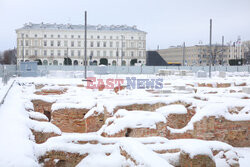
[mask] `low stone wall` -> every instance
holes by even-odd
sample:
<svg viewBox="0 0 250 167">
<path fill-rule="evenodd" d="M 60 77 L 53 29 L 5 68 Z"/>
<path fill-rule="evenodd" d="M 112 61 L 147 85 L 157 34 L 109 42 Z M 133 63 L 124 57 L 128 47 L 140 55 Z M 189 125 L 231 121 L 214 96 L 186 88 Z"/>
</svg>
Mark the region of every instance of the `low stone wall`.
<svg viewBox="0 0 250 167">
<path fill-rule="evenodd" d="M 44 167 L 50 167 L 54 166 L 63 167 L 74 167 L 83 159 L 88 155 L 87 153 L 85 154 L 73 153 L 69 152 L 57 151 L 53 150 L 53 151 L 46 152 L 46 154 L 40 157 L 39 158 L 39 162 L 41 165 L 42 163 Z"/>
<path fill-rule="evenodd" d="M 51 115 L 51 122 L 55 125 L 60 128 L 62 132 L 82 133 L 86 132 L 86 126 L 84 118 L 85 114 L 90 110 L 88 109 L 81 109 L 68 108 L 64 109 L 61 109 L 53 111 Z"/>
<path fill-rule="evenodd" d="M 41 100 L 32 100 L 31 102 L 33 103 L 34 111 L 39 112 L 45 115 L 46 115 L 50 122 L 51 116 L 51 107 L 53 103 L 46 102 Z"/>
<path fill-rule="evenodd" d="M 85 126 L 85 131 L 86 133 L 91 132 L 95 132 L 99 130 L 104 124 L 104 114 L 102 113 L 100 114 L 96 114 L 92 115 L 85 119 L 84 118 Z"/>
<path fill-rule="evenodd" d="M 182 152 L 181 151 L 180 158 L 180 166 L 183 167 L 214 167 L 216 166 L 214 161 L 208 156 L 206 155 L 197 155 L 192 158 L 190 158 L 189 154 Z"/>
<path fill-rule="evenodd" d="M 31 130 L 35 138 L 35 142 L 38 144 L 45 143 L 43 142 L 47 141 L 48 138 L 56 136 L 60 136 L 57 134 L 52 132 L 48 133 L 35 131 L 36 130 Z"/>
<path fill-rule="evenodd" d="M 156 124 L 156 129 L 144 128 L 127 128 L 119 132 L 112 135 L 109 135 L 105 133 L 102 133 L 102 136 L 107 137 L 146 137 L 157 136 L 166 137 L 166 131 L 167 131 L 166 127 L 167 127 L 165 123 L 164 123 L 161 122 Z"/>
<path fill-rule="evenodd" d="M 200 121 L 194 123 L 194 130 L 188 130 L 187 132 L 183 133 L 173 133 L 167 132 L 167 138 L 170 139 L 178 139 L 193 138 L 207 140 L 215 140 L 224 142 L 229 144 L 235 147 L 250 147 L 250 122 L 248 121 L 229 121 L 222 117 L 217 118 L 213 116 L 211 117 L 205 117 Z"/>
</svg>

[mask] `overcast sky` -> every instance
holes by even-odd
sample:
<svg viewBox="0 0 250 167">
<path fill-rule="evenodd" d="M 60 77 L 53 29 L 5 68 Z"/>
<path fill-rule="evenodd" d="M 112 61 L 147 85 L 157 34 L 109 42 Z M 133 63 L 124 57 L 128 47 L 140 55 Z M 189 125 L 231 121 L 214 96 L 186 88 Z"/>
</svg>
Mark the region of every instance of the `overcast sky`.
<svg viewBox="0 0 250 167">
<path fill-rule="evenodd" d="M 24 23 L 32 22 L 35 23 L 61 23 L 84 24 L 84 11 L 88 10 L 88 24 L 96 25 L 98 24 L 109 25 L 116 24 L 114 25 L 124 24 L 132 26 L 135 25 L 140 29 L 147 32 L 147 49 L 156 49 L 159 44 L 160 49 L 167 48 L 174 45 L 180 45 L 185 41 L 188 46 L 197 44 L 200 40 L 207 44 L 209 40 L 209 19 L 213 18 L 213 43 L 217 43 L 221 42 L 221 36 L 225 35 L 225 41 L 236 41 L 238 36 L 243 40 L 250 40 L 250 0 L 67 0 L 0 0 L 0 19 L 1 23 L 0 34 L 0 51 L 16 46 L 16 36 L 15 29 L 22 27 Z"/>
</svg>

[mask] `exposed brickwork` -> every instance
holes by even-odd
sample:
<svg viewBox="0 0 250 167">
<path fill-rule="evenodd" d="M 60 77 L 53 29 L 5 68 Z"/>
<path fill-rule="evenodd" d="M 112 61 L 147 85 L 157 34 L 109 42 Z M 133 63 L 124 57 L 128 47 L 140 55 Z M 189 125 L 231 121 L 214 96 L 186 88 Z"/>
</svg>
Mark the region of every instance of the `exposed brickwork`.
<svg viewBox="0 0 250 167">
<path fill-rule="evenodd" d="M 166 137 L 166 127 L 167 127 L 165 123 L 164 123 L 161 122 L 156 124 L 156 129 L 144 128 L 127 128 L 115 134 L 111 135 L 105 134 L 107 133 L 102 133 L 102 136 L 107 137 L 144 137 L 157 136 Z"/>
<path fill-rule="evenodd" d="M 249 121 L 229 121 L 222 117 L 216 119 L 213 115 L 213 117 L 205 117 L 200 121 L 194 123 L 194 130 L 190 130 L 184 133 L 179 134 L 177 133 L 173 133 L 167 132 L 167 138 L 172 139 L 189 138 L 193 138 L 207 140 L 215 140 L 224 142 L 236 147 L 249 147 L 250 145 L 250 135 L 249 131 L 250 129 L 250 125 Z"/>
<path fill-rule="evenodd" d="M 40 91 L 37 91 L 33 94 L 40 95 L 57 95 L 64 94 L 67 90 L 67 88 L 63 88 L 65 89 L 60 90 L 62 89 L 44 89 Z"/>
<path fill-rule="evenodd" d="M 164 103 L 147 104 L 135 104 L 137 103 L 129 105 L 123 106 L 119 106 L 115 107 L 114 111 L 112 112 L 116 113 L 119 109 L 125 109 L 129 111 L 137 110 L 148 111 L 154 111 L 159 108 L 167 105 Z"/>
<path fill-rule="evenodd" d="M 217 83 L 216 86 L 218 88 L 224 88 L 231 87 L 231 83 Z"/>
<path fill-rule="evenodd" d="M 114 88 L 114 92 L 117 93 L 120 91 L 125 89 L 127 87 L 125 86 L 117 86 Z"/>
<path fill-rule="evenodd" d="M 104 124 L 105 123 L 104 120 L 104 114 L 102 113 L 100 114 L 94 114 L 85 119 L 84 118 L 86 129 L 85 133 L 86 132 L 95 132 L 99 130 Z"/>
<path fill-rule="evenodd" d="M 169 114 L 167 118 L 167 126 L 168 126 L 172 128 L 179 129 L 185 127 L 188 123 L 195 113 L 195 108 L 193 108 L 189 107 L 191 108 L 187 110 L 187 114 Z"/>
<path fill-rule="evenodd" d="M 213 87 L 213 85 L 209 83 L 205 84 L 207 83 L 198 83 L 198 87 Z"/>
<path fill-rule="evenodd" d="M 31 102 L 33 103 L 34 111 L 42 113 L 47 116 L 47 117 L 49 120 L 50 122 L 51 116 L 51 107 L 53 103 L 46 102 L 41 100 L 32 100 Z"/>
<path fill-rule="evenodd" d="M 53 150 L 53 151 L 46 152 L 46 154 L 40 157 L 39 158 L 39 162 L 41 165 L 42 163 L 44 167 L 50 167 L 54 166 L 63 167 L 74 167 L 83 159 L 88 155 L 87 153 L 85 154 L 73 153 L 69 152 L 57 151 Z"/>
<path fill-rule="evenodd" d="M 195 156 L 191 159 L 189 155 L 189 154 L 182 152 L 181 151 L 180 158 L 180 166 L 183 167 L 214 167 L 216 166 L 215 163 L 209 156 L 205 155 L 197 155 Z"/>
<path fill-rule="evenodd" d="M 88 109 L 79 109 L 71 108 L 67 108 L 65 109 L 61 109 L 53 111 L 51 115 L 51 122 L 55 125 L 60 128 L 62 132 L 69 132 L 84 133 L 86 130 L 86 125 L 84 119 L 85 114 L 90 110 Z"/>
<path fill-rule="evenodd" d="M 35 140 L 37 144 L 44 143 L 48 138 L 56 136 L 60 136 L 58 134 L 52 133 L 48 133 L 40 132 L 33 130 L 31 130 L 34 136 L 35 136 Z"/>
</svg>

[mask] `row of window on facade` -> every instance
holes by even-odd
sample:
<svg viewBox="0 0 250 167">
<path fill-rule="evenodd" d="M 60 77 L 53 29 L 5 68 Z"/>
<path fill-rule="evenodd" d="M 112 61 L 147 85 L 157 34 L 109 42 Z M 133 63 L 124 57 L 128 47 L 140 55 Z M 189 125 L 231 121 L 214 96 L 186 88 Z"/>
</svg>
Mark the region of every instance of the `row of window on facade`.
<svg viewBox="0 0 250 167">
<path fill-rule="evenodd" d="M 90 43 L 89 41 L 89 46 L 92 47 L 108 47 L 113 48 L 113 47 L 119 48 L 120 46 L 120 42 L 116 41 L 114 46 L 114 42 L 110 41 L 111 42 L 105 42 L 107 41 L 101 42 L 99 41 L 95 42 L 91 41 Z M 77 45 L 75 41 L 71 41 L 71 45 L 69 46 L 73 47 L 78 46 L 76 47 L 84 47 L 85 45 L 85 43 L 81 41 L 77 41 Z M 55 44 L 53 40 L 49 42 L 51 47 L 58 46 L 56 47 L 61 47 L 62 45 L 61 41 L 57 41 L 56 46 Z M 129 48 L 134 48 L 136 47 L 136 43 L 134 42 L 130 42 Z M 138 45 L 139 48 L 144 48 L 144 42 L 139 42 Z M 43 41 L 43 46 L 45 47 L 49 46 L 47 41 Z M 34 42 L 34 46 L 39 46 L 38 42 L 36 39 Z M 64 41 L 64 47 L 68 47 L 68 41 Z M 25 40 L 25 46 L 29 46 L 29 41 L 27 40 Z M 121 47 L 125 48 L 126 46 L 126 42 L 122 42 L 122 46 Z M 23 40 L 21 40 L 21 46 L 23 46 Z"/>
<path fill-rule="evenodd" d="M 99 56 L 109 57 L 113 57 L 123 55 L 121 56 L 126 56 L 126 52 L 124 51 L 121 53 L 120 53 L 116 51 L 108 51 L 110 52 L 104 51 L 99 51 L 93 52 L 95 51 L 90 51 L 89 57 L 90 56 L 96 56 L 101 57 Z M 82 54 L 81 50 L 76 51 L 74 50 L 69 50 L 71 51 L 65 50 L 64 49 L 64 54 L 63 54 L 65 57 L 70 56 L 76 56 L 76 53 L 79 58 Z M 133 57 L 135 56 L 135 52 L 133 51 L 131 51 L 127 53 L 129 56 Z M 138 57 L 143 57 L 144 54 L 143 51 L 138 51 Z M 43 51 L 43 56 L 49 56 L 48 51 L 46 50 Z M 50 50 L 50 56 L 55 56 L 54 51 L 55 50 Z M 61 51 L 62 50 L 57 50 L 57 56 L 62 56 Z M 38 50 L 34 50 L 34 56 L 38 56 Z M 25 55 L 28 56 L 29 56 L 29 50 L 25 50 Z M 22 55 L 21 53 L 20 55 Z"/>
<path fill-rule="evenodd" d="M 109 39 L 113 40 L 111 39 L 128 39 L 132 40 L 137 39 L 133 36 L 127 37 L 123 35 L 114 37 L 112 36 L 107 37 L 106 35 L 103 36 L 97 35 L 96 38 L 94 37 L 96 36 L 92 35 L 91 34 L 90 39 Z M 69 36 L 73 39 L 76 38 L 80 39 L 85 37 L 84 36 L 78 35 L 73 35 Z M 47 36 L 47 34 L 45 34 L 44 33 L 43 38 L 49 38 L 47 37 L 54 38 L 56 38 L 56 35 L 55 37 L 52 33 L 50 36 Z M 59 38 L 65 37 L 63 38 L 68 38 L 68 35 L 61 36 L 59 33 L 57 36 L 58 39 Z M 144 37 L 139 36 L 138 39 L 140 40 L 144 40 Z M 38 35 L 36 34 L 33 35 L 35 36 L 33 37 L 38 38 Z M 27 33 L 25 36 L 27 38 L 29 38 L 29 36 Z M 25 34 L 20 35 L 22 36 L 23 39 L 24 37 L 24 35 Z"/>
</svg>

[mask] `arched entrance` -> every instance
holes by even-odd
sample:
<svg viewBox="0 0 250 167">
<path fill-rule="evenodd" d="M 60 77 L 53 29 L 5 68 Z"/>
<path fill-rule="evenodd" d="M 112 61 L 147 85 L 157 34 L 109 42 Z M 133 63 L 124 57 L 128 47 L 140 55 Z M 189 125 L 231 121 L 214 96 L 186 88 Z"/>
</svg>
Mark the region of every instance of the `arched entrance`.
<svg viewBox="0 0 250 167">
<path fill-rule="evenodd" d="M 43 60 L 43 65 L 48 65 L 48 61 L 47 60 Z"/>
<path fill-rule="evenodd" d="M 72 65 L 72 60 L 69 58 L 64 58 L 64 65 Z"/>
<path fill-rule="evenodd" d="M 116 66 L 116 61 L 114 59 L 112 62 L 112 66 Z"/>
<path fill-rule="evenodd" d="M 74 60 L 74 65 L 78 65 L 78 61 L 76 60 Z"/>
<path fill-rule="evenodd" d="M 58 65 L 58 61 L 57 60 L 53 60 L 53 65 Z"/>
<path fill-rule="evenodd" d="M 105 58 L 101 58 L 100 61 L 99 65 L 108 65 L 108 60 Z"/>
<path fill-rule="evenodd" d="M 41 59 L 37 59 L 34 61 L 36 61 L 38 65 L 42 65 L 42 63 Z"/>
<path fill-rule="evenodd" d="M 25 62 L 29 62 L 29 60 L 25 60 Z"/>
<path fill-rule="evenodd" d="M 124 59 L 122 62 L 122 66 L 126 66 L 126 61 Z"/>
<path fill-rule="evenodd" d="M 130 64 L 132 66 L 136 65 L 134 64 L 137 63 L 137 59 L 131 59 Z"/>
<path fill-rule="evenodd" d="M 92 63 L 92 65 L 96 66 L 97 64 L 97 60 L 94 60 Z"/>
</svg>

